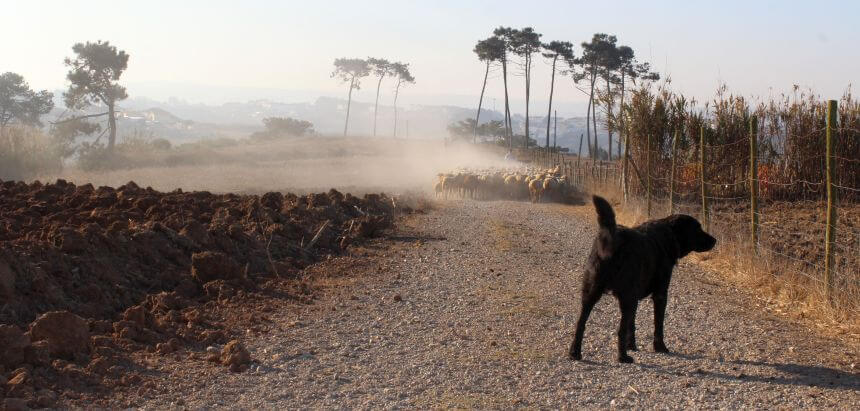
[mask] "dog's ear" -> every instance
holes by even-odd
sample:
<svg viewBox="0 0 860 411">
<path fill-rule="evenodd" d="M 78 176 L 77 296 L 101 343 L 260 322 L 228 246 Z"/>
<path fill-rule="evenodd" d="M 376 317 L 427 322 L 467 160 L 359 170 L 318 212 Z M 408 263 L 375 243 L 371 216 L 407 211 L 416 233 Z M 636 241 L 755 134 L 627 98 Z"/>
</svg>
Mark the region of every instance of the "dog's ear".
<svg viewBox="0 0 860 411">
<path fill-rule="evenodd" d="M 701 224 L 694 217 L 686 215 L 674 215 L 670 217 L 670 224 L 672 228 L 678 248 L 678 254 L 679 258 L 685 256 L 693 251 L 702 252 L 710 250 L 714 247 L 716 240 L 702 229 Z"/>
<path fill-rule="evenodd" d="M 675 248 L 677 254 L 677 258 L 682 258 L 694 250 L 693 244 L 695 233 L 701 231 L 700 226 L 697 220 L 689 215 L 677 214 L 669 217 L 674 238 Z"/>
</svg>

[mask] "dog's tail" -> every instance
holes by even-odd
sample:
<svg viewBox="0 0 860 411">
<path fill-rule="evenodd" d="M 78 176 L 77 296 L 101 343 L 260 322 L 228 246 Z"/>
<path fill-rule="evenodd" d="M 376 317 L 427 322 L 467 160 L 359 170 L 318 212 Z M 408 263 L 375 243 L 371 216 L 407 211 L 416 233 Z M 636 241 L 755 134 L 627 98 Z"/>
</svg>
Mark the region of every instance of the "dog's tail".
<svg viewBox="0 0 860 411">
<path fill-rule="evenodd" d="M 607 229 L 610 231 L 615 231 L 616 225 L 615 215 L 611 205 L 603 198 L 597 195 L 593 196 L 593 201 L 598 217 L 598 223 L 601 228 Z"/>
</svg>

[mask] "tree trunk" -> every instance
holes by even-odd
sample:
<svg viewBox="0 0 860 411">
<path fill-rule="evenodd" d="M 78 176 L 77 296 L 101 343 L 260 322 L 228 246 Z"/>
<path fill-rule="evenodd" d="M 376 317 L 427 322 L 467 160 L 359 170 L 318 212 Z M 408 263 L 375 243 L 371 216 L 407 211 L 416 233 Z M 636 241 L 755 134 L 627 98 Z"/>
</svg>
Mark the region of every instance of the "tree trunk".
<svg viewBox="0 0 860 411">
<path fill-rule="evenodd" d="M 503 76 L 504 87 L 505 97 L 505 108 L 506 128 L 506 132 L 508 137 L 509 143 L 509 150 L 512 151 L 513 143 L 512 127 L 510 115 L 507 81 L 506 59 L 502 60 Z"/>
<path fill-rule="evenodd" d="M 619 143 L 617 151 L 617 157 L 621 159 L 622 151 L 622 146 L 624 130 L 624 118 L 623 107 L 625 92 L 625 73 L 622 68 L 621 85 L 621 91 L 619 111 Z"/>
<path fill-rule="evenodd" d="M 525 86 L 526 96 L 525 119 L 525 134 L 524 145 L 526 149 L 528 148 L 530 135 L 529 130 L 530 121 L 529 120 L 529 109 L 530 87 L 530 73 L 531 59 L 527 55 L 526 60 L 525 78 L 526 82 Z"/>
<path fill-rule="evenodd" d="M 591 132 L 591 124 L 590 120 L 592 109 L 592 101 L 593 95 L 590 95 L 587 108 L 587 115 L 586 120 L 587 134 L 586 132 L 587 140 L 588 155 L 590 159 L 592 156 Z"/>
<path fill-rule="evenodd" d="M 556 109 L 555 114 L 554 126 L 553 139 L 553 148 L 557 148 L 557 111 Z"/>
<path fill-rule="evenodd" d="M 116 124 L 115 107 L 113 103 L 108 104 L 108 122 L 109 130 L 108 151 L 113 151 L 115 145 L 116 137 Z"/>
<path fill-rule="evenodd" d="M 479 119 L 481 111 L 483 98 L 487 82 L 490 63 L 489 59 L 486 65 L 486 69 L 481 94 L 479 100 L 479 104 L 478 109 L 476 115 L 476 119 L 473 139 L 473 143 L 476 143 L 477 135 L 478 133 Z"/>
<path fill-rule="evenodd" d="M 621 162 L 621 191 L 624 195 L 624 202 L 627 203 L 627 156 L 629 155 L 628 150 L 630 150 L 630 141 L 629 134 L 630 134 L 624 126 L 624 86 L 625 80 L 624 76 L 625 72 L 622 68 L 621 75 L 621 105 L 618 109 L 620 121 L 619 120 L 620 126 L 618 132 L 619 140 L 624 140 L 624 156 Z M 619 156 L 621 154 L 621 145 L 619 142 L 618 149 Z"/>
<path fill-rule="evenodd" d="M 612 130 L 610 122 L 612 117 L 612 99 L 609 79 L 607 78 L 606 82 L 607 90 L 607 117 L 606 121 L 607 125 L 608 141 L 608 161 L 612 161 Z"/>
<path fill-rule="evenodd" d="M 401 84 L 402 80 L 403 79 L 398 79 L 397 85 L 395 91 L 395 95 L 393 104 L 394 110 L 394 121 L 393 138 L 396 138 L 397 124 L 397 114 L 398 116 L 397 107 L 397 101 L 399 93 L 399 88 Z"/>
<path fill-rule="evenodd" d="M 549 107 L 547 117 L 546 140 L 546 146 L 549 147 L 550 127 L 550 119 L 552 111 L 552 102 L 554 90 L 554 80 L 556 64 L 557 59 L 559 55 L 556 55 L 553 60 L 552 68 L 551 81 L 551 88 L 549 98 Z"/>
<path fill-rule="evenodd" d="M 373 136 L 375 137 L 377 134 L 377 119 L 378 105 L 379 95 L 382 79 L 383 81 L 384 75 L 382 75 L 379 79 L 377 89 L 375 105 L 374 112 L 374 119 Z"/>
<path fill-rule="evenodd" d="M 579 163 L 579 159 L 581 159 L 582 149 L 583 137 L 582 133 L 581 135 L 579 145 L 578 155 L 577 164 Z"/>
<path fill-rule="evenodd" d="M 596 125 L 596 120 L 597 112 L 596 114 L 597 105 L 595 100 L 592 96 L 592 125 L 594 132 L 594 141 L 593 160 L 597 160 L 599 156 L 599 152 L 598 135 Z M 596 82 L 596 68 L 592 74 L 591 83 L 591 95 L 594 96 L 594 90 Z"/>
<path fill-rule="evenodd" d="M 346 116 L 344 128 L 344 138 L 347 134 L 349 117 L 350 113 L 351 100 L 351 96 L 354 84 L 355 79 L 354 75 L 353 77 L 350 84 L 348 96 L 348 103 Z"/>
</svg>

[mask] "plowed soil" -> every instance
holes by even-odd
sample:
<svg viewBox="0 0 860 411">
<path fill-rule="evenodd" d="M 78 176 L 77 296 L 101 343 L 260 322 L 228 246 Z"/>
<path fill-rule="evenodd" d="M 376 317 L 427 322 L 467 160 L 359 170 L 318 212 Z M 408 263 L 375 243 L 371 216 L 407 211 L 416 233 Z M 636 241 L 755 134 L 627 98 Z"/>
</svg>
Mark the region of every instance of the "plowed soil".
<svg viewBox="0 0 860 411">
<path fill-rule="evenodd" d="M 184 348 L 220 344 L 264 322 L 260 302 L 272 297 L 306 303 L 314 298 L 300 272 L 307 266 L 343 253 L 348 248 L 380 233 L 393 223 L 394 201 L 382 195 L 366 195 L 363 199 L 334 191 L 304 196 L 271 192 L 260 196 L 177 191 L 164 193 L 130 183 L 117 188 L 76 185 L 60 180 L 52 184 L 0 182 L 0 347 L 0 396 L 21 398 L 32 406 L 53 406 L 52 397 L 65 392 L 71 400 L 140 382 L 143 369 L 128 357 L 130 353 L 153 351 L 166 355 Z M 68 344 L 73 335 L 82 333 L 92 339 L 79 350 L 59 355 L 49 345 Z M 58 334 L 42 342 L 33 329 L 41 322 L 59 330 Z M 85 319 L 83 330 L 56 318 L 75 318 Z M 38 317 L 45 312 L 70 313 L 74 316 Z"/>
</svg>

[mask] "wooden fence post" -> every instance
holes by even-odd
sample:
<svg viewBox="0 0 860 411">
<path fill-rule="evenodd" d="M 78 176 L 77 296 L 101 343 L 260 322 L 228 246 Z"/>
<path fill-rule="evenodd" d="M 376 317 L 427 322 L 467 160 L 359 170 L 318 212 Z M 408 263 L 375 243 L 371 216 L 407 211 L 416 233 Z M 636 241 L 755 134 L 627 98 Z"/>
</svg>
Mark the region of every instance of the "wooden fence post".
<svg viewBox="0 0 860 411">
<path fill-rule="evenodd" d="M 758 203 L 757 194 L 758 190 L 757 157 L 757 137 L 758 125 L 757 118 L 754 114 L 750 119 L 750 129 L 749 133 L 750 143 L 750 178 L 751 234 L 751 242 L 754 255 L 758 255 L 758 232 L 759 226 Z"/>
<path fill-rule="evenodd" d="M 621 176 L 621 188 L 623 200 L 626 205 L 628 198 L 628 175 L 629 171 L 628 166 L 628 161 L 630 154 L 630 142 L 629 131 L 626 131 L 624 138 L 624 144 L 622 165 Z M 623 108 L 623 101 L 622 106 Z"/>
<path fill-rule="evenodd" d="M 828 301 L 832 301 L 833 275 L 833 258 L 836 233 L 837 218 L 836 201 L 837 203 L 836 192 L 834 189 L 835 179 L 834 141 L 833 130 L 837 125 L 838 104 L 836 100 L 830 100 L 827 105 L 826 138 L 826 180 L 827 208 L 825 242 L 825 266 L 824 281 L 826 297 Z"/>
<path fill-rule="evenodd" d="M 672 155 L 670 175 L 669 188 L 669 197 L 668 214 L 671 215 L 674 213 L 674 190 L 676 161 L 677 145 L 678 140 L 681 131 L 676 129 L 674 135 L 672 146 Z"/>
<path fill-rule="evenodd" d="M 651 140 L 650 133 L 646 133 L 646 176 L 647 182 L 646 186 L 647 204 L 647 215 L 650 219 L 651 213 L 651 163 L 650 158 L 651 160 Z"/>
<path fill-rule="evenodd" d="M 703 225 L 706 231 L 709 231 L 709 219 L 707 199 L 707 190 L 705 182 L 706 179 L 705 174 L 705 153 L 706 155 L 705 146 L 705 127 L 703 124 L 700 128 L 700 174 L 702 209 Z"/>
</svg>

